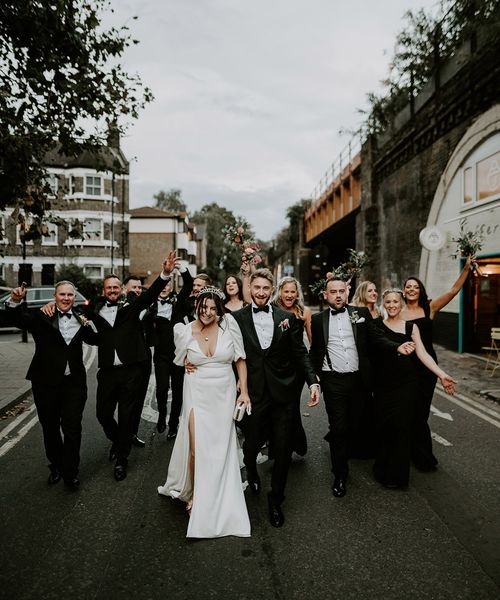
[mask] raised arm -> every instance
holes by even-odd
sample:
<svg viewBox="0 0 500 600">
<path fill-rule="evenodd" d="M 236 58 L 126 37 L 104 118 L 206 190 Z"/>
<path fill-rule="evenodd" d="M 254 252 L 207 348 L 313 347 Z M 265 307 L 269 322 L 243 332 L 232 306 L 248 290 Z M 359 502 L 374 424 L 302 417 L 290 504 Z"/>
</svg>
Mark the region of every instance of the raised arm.
<svg viewBox="0 0 500 600">
<path fill-rule="evenodd" d="M 466 261 L 465 265 L 458 278 L 450 290 L 430 302 L 430 306 L 431 318 L 451 301 L 459 292 L 465 283 L 471 270 L 471 266 L 475 258 L 474 256 L 469 256 Z"/>
</svg>

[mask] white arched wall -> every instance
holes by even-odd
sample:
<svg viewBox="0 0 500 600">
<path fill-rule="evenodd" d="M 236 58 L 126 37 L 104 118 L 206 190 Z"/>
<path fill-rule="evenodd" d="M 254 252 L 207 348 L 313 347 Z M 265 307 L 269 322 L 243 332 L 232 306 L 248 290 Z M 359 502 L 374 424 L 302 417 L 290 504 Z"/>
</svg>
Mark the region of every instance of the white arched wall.
<svg viewBox="0 0 500 600">
<path fill-rule="evenodd" d="M 477 162 L 500 152 L 500 105 L 496 105 L 476 120 L 467 131 L 457 146 L 442 175 L 434 197 L 427 221 L 427 227 L 434 226 L 440 230 L 446 241 L 441 250 L 431 251 L 422 249 L 420 263 L 419 276 L 425 284 L 430 298 L 435 298 L 450 289 L 460 273 L 460 262 L 452 258 L 457 245 L 451 240 L 458 235 L 462 219 L 467 218 L 466 230 L 481 230 L 484 235 L 484 246 L 478 257 L 496 255 L 500 254 L 500 195 L 496 194 L 491 199 L 464 204 L 464 168 L 473 167 L 473 172 Z M 459 314 L 460 307 L 458 295 L 442 311 Z M 499 161 L 498 181 L 500 182 L 500 159 Z"/>
</svg>

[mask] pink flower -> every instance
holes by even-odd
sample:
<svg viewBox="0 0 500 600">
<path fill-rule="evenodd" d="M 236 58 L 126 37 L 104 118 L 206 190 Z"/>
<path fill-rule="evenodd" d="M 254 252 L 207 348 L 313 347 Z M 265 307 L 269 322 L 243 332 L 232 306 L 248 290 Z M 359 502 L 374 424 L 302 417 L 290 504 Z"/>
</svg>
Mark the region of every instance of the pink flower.
<svg viewBox="0 0 500 600">
<path fill-rule="evenodd" d="M 288 317 L 280 322 L 278 326 L 282 332 L 287 330 L 290 327 Z"/>
<path fill-rule="evenodd" d="M 260 256 L 256 254 L 253 259 L 254 264 L 258 264 L 262 262 L 262 258 Z"/>
<path fill-rule="evenodd" d="M 249 255 L 254 253 L 255 251 L 252 247 L 248 247 L 246 248 L 245 248 L 244 252 Z"/>
<path fill-rule="evenodd" d="M 240 235 L 244 233 L 244 228 L 242 226 L 238 226 L 236 230 Z"/>
</svg>

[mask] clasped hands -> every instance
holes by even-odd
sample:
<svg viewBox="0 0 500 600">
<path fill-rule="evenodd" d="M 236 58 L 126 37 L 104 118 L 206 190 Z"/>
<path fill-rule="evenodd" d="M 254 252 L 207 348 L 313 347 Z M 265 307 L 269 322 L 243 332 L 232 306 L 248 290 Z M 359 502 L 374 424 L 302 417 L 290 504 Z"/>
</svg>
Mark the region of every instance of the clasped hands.
<svg viewBox="0 0 500 600">
<path fill-rule="evenodd" d="M 397 353 L 403 355 L 407 356 L 412 354 L 416 349 L 416 346 L 414 342 L 410 341 L 408 341 L 400 345 L 397 349 Z"/>
</svg>

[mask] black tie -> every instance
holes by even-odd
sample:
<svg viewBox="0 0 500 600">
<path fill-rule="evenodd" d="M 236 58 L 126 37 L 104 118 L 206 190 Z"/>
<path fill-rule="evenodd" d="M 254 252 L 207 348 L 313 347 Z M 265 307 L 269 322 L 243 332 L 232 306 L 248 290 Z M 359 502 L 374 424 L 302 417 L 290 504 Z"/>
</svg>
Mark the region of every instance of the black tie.
<svg viewBox="0 0 500 600">
<path fill-rule="evenodd" d="M 164 305 L 168 303 L 171 303 L 169 299 L 164 299 L 166 300 L 161 299 L 158 301 L 162 304 L 160 305 Z"/>
<path fill-rule="evenodd" d="M 72 313 L 68 312 L 59 312 L 59 316 L 62 317 L 70 318 L 72 317 Z"/>
<path fill-rule="evenodd" d="M 118 301 L 110 302 L 112 301 L 107 301 L 106 304 L 107 307 L 114 307 L 118 306 Z"/>
<path fill-rule="evenodd" d="M 345 312 L 346 308 L 344 305 L 343 307 L 337 310 L 332 308 L 331 310 L 331 314 L 334 315 L 336 315 Z"/>
<path fill-rule="evenodd" d="M 261 311 L 268 313 L 269 313 L 269 305 L 264 305 L 266 306 L 258 307 L 253 306 L 253 312 L 256 313 L 260 312 Z"/>
</svg>

